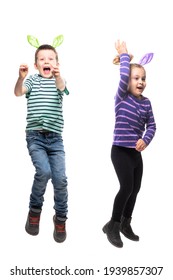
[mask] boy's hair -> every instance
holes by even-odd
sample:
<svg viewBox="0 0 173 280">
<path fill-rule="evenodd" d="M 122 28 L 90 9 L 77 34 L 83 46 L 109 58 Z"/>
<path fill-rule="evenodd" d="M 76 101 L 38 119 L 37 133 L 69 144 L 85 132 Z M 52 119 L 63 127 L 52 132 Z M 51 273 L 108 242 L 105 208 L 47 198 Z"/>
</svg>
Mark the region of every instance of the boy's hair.
<svg viewBox="0 0 173 280">
<path fill-rule="evenodd" d="M 35 64 L 37 61 L 37 56 L 39 51 L 42 50 L 51 50 L 55 53 L 57 62 L 58 62 L 58 54 L 56 50 L 53 46 L 46 44 L 42 44 L 44 45 L 40 45 L 37 49 L 35 53 Z"/>
</svg>

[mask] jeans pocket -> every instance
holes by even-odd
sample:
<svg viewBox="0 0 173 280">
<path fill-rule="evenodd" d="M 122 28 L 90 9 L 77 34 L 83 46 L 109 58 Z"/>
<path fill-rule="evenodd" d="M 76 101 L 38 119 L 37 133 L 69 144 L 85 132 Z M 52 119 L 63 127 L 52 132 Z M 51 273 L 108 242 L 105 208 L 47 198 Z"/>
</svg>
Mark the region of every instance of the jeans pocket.
<svg viewBox="0 0 173 280">
<path fill-rule="evenodd" d="M 63 140 L 61 135 L 60 134 L 56 134 L 53 138 L 54 142 L 64 143 L 63 142 Z"/>
<path fill-rule="evenodd" d="M 26 134 L 26 139 L 28 149 L 35 141 L 36 141 L 37 137 L 36 133 L 33 131 L 27 131 Z"/>
</svg>

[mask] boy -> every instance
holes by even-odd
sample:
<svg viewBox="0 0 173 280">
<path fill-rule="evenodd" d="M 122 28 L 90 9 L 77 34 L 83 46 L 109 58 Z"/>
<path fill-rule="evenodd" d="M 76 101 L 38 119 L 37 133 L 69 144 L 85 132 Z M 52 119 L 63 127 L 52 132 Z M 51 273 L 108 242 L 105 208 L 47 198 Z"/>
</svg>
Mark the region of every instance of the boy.
<svg viewBox="0 0 173 280">
<path fill-rule="evenodd" d="M 55 214 L 53 218 L 54 226 L 54 240 L 57 242 L 63 242 L 66 238 L 66 229 L 65 225 L 67 217 L 67 202 L 68 198 L 67 183 L 67 178 L 65 172 L 65 155 L 62 136 L 61 137 L 64 123 L 63 119 L 62 106 L 64 92 L 67 96 L 69 94 L 65 82 L 60 73 L 58 61 L 58 55 L 55 48 L 48 44 L 39 46 L 35 53 L 35 60 L 34 67 L 38 70 L 38 74 L 32 75 L 25 80 L 28 73 L 28 66 L 24 64 L 20 65 L 19 72 L 19 76 L 15 86 L 14 92 L 16 96 L 21 96 L 25 94 L 27 99 L 27 118 L 26 135 L 27 147 L 36 171 L 30 196 L 29 211 L 25 227 L 27 234 L 36 235 L 39 233 L 39 223 L 44 199 L 44 195 L 48 181 L 51 178 L 54 189 L 54 204 Z"/>
</svg>

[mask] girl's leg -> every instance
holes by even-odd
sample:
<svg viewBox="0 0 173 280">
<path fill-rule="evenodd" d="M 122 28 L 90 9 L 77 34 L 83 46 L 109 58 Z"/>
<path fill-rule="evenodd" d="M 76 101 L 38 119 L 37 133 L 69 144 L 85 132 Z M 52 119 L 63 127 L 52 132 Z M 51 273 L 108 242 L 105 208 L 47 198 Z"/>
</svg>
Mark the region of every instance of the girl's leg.
<svg viewBox="0 0 173 280">
<path fill-rule="evenodd" d="M 124 209 L 123 215 L 122 217 L 120 229 L 123 234 L 129 239 L 135 241 L 139 241 L 139 236 L 134 233 L 131 226 L 131 219 L 132 214 L 135 204 L 137 196 L 138 193 L 140 189 L 142 176 L 143 170 L 143 164 L 142 160 L 141 153 L 138 152 L 134 150 L 133 156 L 134 158 L 134 183 L 133 190 L 128 200 Z"/>
<path fill-rule="evenodd" d="M 120 222 L 121 221 L 121 217 L 123 213 L 126 204 L 133 190 L 134 180 L 134 173 L 133 162 L 130 149 L 122 147 L 114 146 L 112 146 L 111 155 L 112 162 L 118 178 L 120 184 L 120 188 L 114 200 L 114 202 L 112 214 L 112 220 Z"/>
<path fill-rule="evenodd" d="M 131 218 L 134 208 L 136 201 L 137 196 L 141 186 L 141 183 L 143 171 L 143 163 L 141 153 L 135 151 L 134 156 L 134 162 L 135 166 L 134 171 L 134 179 L 133 190 L 128 200 L 124 209 L 123 216 L 127 218 Z"/>
</svg>

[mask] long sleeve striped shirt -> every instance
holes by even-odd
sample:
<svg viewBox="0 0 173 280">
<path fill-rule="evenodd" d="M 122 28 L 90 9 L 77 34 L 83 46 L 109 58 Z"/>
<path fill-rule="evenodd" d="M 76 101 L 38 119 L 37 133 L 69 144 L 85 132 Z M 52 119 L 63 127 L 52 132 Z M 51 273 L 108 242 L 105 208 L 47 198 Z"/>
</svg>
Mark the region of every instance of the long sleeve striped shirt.
<svg viewBox="0 0 173 280">
<path fill-rule="evenodd" d="M 113 145 L 121 146 L 131 148 L 135 148 L 136 144 L 139 139 L 143 139 L 144 142 L 148 145 L 154 137 L 156 129 L 156 126 L 151 104 L 148 98 L 143 96 L 141 100 L 132 95 L 128 90 L 128 85 L 130 70 L 130 58 L 128 54 L 122 54 L 120 57 L 120 79 L 118 89 L 115 98 L 115 123 L 113 139 Z"/>
</svg>

